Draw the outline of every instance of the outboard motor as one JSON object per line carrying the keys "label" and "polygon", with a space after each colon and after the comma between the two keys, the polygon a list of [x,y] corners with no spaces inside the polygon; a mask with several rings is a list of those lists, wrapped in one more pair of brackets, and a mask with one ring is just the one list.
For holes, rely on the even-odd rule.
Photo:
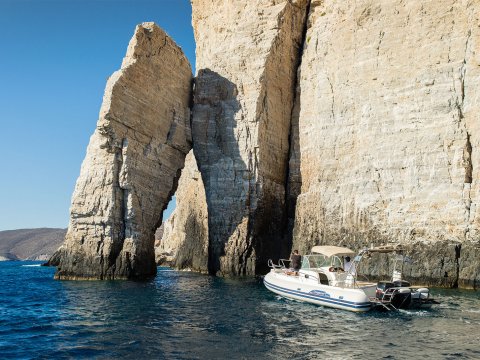
{"label": "outboard motor", "polygon": [[405,309],[409,307],[412,301],[412,291],[410,288],[410,283],[406,281],[402,280],[397,280],[393,282],[395,288],[400,288],[395,290],[392,297],[391,302],[394,307],[398,309]]}
{"label": "outboard motor", "polygon": [[410,307],[412,299],[411,289],[409,288],[410,284],[406,281],[398,280],[393,282],[381,281],[377,283],[376,294],[376,298],[385,301],[389,301],[396,309],[402,308],[404,309]]}
{"label": "outboard motor", "polygon": [[391,303],[395,308],[400,309],[405,309],[409,308],[412,300],[411,288],[400,288],[395,290],[394,290],[391,301]]}
{"label": "outboard motor", "polygon": [[429,298],[429,289],[427,288],[419,288],[412,292],[412,300],[415,304],[416,305],[421,305],[427,302]]}
{"label": "outboard motor", "polygon": [[415,291],[419,294],[419,298],[423,300],[427,300],[429,297],[429,289],[427,288],[420,288]]}

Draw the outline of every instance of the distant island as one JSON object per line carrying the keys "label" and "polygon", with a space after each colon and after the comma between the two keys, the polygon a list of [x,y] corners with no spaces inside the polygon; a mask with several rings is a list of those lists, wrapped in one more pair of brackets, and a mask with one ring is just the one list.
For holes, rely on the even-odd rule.
{"label": "distant island", "polygon": [[38,228],[34,229],[23,229],[0,231],[0,261],[17,260],[48,260],[51,255],[55,252],[62,243],[66,233],[66,229],[54,228]]}
{"label": "distant island", "polygon": [[[31,229],[21,229],[0,231],[0,261],[23,260],[27,260],[48,261],[53,254],[61,245],[65,237],[67,229],[55,228],[35,228]],[[167,244],[168,250],[160,247],[163,231],[163,225],[155,233],[156,262],[160,265],[167,265],[173,260],[170,255],[172,244]]]}

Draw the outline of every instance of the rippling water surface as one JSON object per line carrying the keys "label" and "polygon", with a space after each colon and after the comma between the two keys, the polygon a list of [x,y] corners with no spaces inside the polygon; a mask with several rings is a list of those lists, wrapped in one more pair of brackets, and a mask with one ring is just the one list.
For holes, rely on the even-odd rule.
{"label": "rippling water surface", "polygon": [[434,290],[434,296],[443,303],[434,310],[356,314],[283,299],[265,289],[259,280],[229,280],[160,268],[157,278],[148,282],[119,281],[115,282],[70,282],[53,280],[54,269],[36,266],[31,262],[0,262],[0,358],[124,358],[151,359],[368,359],[480,359],[480,293],[472,291]]}

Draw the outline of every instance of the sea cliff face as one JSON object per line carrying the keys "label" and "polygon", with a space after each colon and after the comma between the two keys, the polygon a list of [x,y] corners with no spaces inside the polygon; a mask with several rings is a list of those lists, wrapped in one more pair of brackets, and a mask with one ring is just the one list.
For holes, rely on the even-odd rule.
{"label": "sea cliff face", "polygon": [[478,256],[479,236],[478,200],[479,121],[479,3],[472,1],[356,1],[354,7],[349,1],[312,1],[309,22],[300,71],[297,163],[301,180],[301,188],[296,203],[293,245],[304,252],[317,243],[348,245],[353,248],[395,241],[405,244],[415,255],[417,262],[410,271],[413,277],[454,284],[459,281],[466,283],[480,276]]}
{"label": "sea cliff face", "polygon": [[120,70],[114,73],[108,80],[96,130],[91,138],[72,199],[70,222],[64,244],[53,257],[51,263],[58,267],[56,279],[118,279],[143,278],[154,275],[156,271],[154,256],[154,234],[162,219],[162,213],[176,189],[176,184],[191,144],[189,104],[191,100],[191,87],[192,77],[190,65],[180,49],[159,27],[152,23],[144,23],[136,28]]}
{"label": "sea cliff face", "polygon": [[[93,136],[72,201],[71,221],[65,244],[53,259],[59,266],[58,278],[128,278],[149,276],[155,272],[153,262],[153,233],[160,224],[161,214],[176,186],[185,157],[191,148],[178,184],[177,209],[167,222],[157,255],[168,256],[173,266],[225,276],[263,274],[268,260],[288,256],[292,246],[304,253],[317,244],[345,245],[354,249],[392,242],[401,242],[416,260],[406,274],[418,282],[449,286],[477,287],[480,280],[479,200],[480,96],[480,5],[478,1],[355,0],[260,0],[255,2],[192,0],[192,21],[196,42],[196,75],[191,103],[191,70],[181,51],[156,25],[139,26],[121,70],[109,80],[97,130]],[[384,259],[366,269],[371,275],[386,276],[392,270]],[[164,97],[161,89],[168,89],[170,96]]]}

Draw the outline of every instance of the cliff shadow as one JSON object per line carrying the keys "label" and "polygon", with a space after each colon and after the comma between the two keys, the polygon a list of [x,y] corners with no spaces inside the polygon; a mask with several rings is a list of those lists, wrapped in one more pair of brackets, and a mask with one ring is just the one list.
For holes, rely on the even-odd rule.
{"label": "cliff shadow", "polygon": [[246,114],[239,100],[237,85],[228,79],[209,69],[200,69],[195,80],[192,124],[193,148],[204,183],[208,209],[209,245],[209,273],[216,274],[254,275],[266,272],[268,259],[288,258],[292,245],[292,233],[296,199],[300,191],[301,182],[299,164],[300,159],[299,134],[300,90],[297,85],[296,71],[289,84],[265,83],[257,97],[256,108],[247,111],[255,111],[254,121],[245,118]]}
{"label": "cliff shadow", "polygon": [[[262,92],[257,103],[258,131],[259,182],[261,186],[261,202],[255,211],[254,225],[257,273],[264,273],[268,271],[267,263],[269,259],[276,261],[281,258],[288,258],[292,247],[292,234],[293,230],[297,197],[301,189],[299,133],[299,115],[301,107],[300,75],[301,54],[303,50],[303,40],[298,39],[285,50],[285,46],[271,53],[267,61],[265,76]],[[290,50],[290,56],[282,62],[278,57],[282,55]],[[280,73],[283,81],[277,80]],[[273,77],[269,74],[278,74]]]}
{"label": "cliff shadow", "polygon": [[[247,262],[252,250],[248,230],[249,211],[252,200],[250,196],[251,190],[255,185],[252,169],[246,162],[253,163],[254,154],[249,151],[250,130],[243,120],[244,115],[238,97],[237,85],[228,79],[207,68],[199,70],[194,82],[194,101],[192,115],[192,127],[193,149],[204,184],[208,211],[208,230],[209,234],[208,255],[208,269],[210,274],[224,273],[243,274],[248,273]],[[244,154],[239,150],[244,147]]]}
{"label": "cliff shadow", "polygon": [[289,137],[289,156],[287,169],[286,200],[286,217],[287,217],[284,243],[288,254],[292,251],[295,221],[295,215],[298,196],[301,194],[302,179],[301,172],[301,154],[299,128],[301,105],[301,89],[299,81],[301,73],[300,67],[298,67],[297,80],[294,105],[292,112],[291,125]]}

